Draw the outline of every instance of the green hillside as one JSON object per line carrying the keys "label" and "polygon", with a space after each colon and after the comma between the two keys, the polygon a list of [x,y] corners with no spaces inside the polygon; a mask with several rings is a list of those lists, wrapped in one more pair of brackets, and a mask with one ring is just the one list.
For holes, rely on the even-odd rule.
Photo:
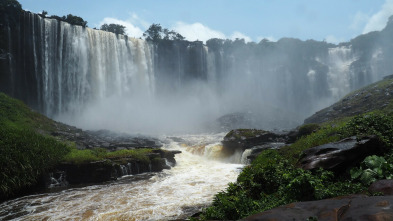
{"label": "green hillside", "polygon": [[21,102],[0,92],[0,186],[0,201],[14,195],[18,194],[27,187],[34,186],[37,182],[40,175],[52,168],[70,151],[70,147],[52,137],[45,135],[55,127],[55,123],[44,116],[33,111]]}
{"label": "green hillside", "polygon": [[319,111],[310,117],[305,120],[305,124],[312,123],[321,123],[334,120],[341,119],[372,111],[377,111],[383,113],[388,113],[392,112],[393,108],[393,75],[386,77],[382,80],[370,85],[355,91],[347,95],[339,101],[332,105],[326,108]]}

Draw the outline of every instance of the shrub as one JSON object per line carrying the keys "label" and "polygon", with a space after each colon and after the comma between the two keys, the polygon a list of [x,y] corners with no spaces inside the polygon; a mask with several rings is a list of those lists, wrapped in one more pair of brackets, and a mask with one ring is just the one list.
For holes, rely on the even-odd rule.
{"label": "shrub", "polygon": [[359,137],[363,136],[372,135],[377,135],[380,141],[382,141],[387,147],[391,148],[393,145],[393,116],[384,114],[376,113],[371,113],[367,114],[361,115],[353,117],[342,129],[341,134],[342,137],[347,137],[355,135]]}
{"label": "shrub", "polygon": [[364,159],[364,160],[358,168],[352,168],[350,171],[351,179],[355,180],[359,180],[361,182],[366,185],[370,185],[371,183],[376,181],[380,179],[392,179],[393,177],[393,164],[388,163],[385,159],[384,157],[381,157],[373,155],[374,156],[369,156]]}
{"label": "shrub", "polygon": [[211,207],[204,210],[201,219],[235,220],[282,205],[297,201],[325,199],[331,197],[364,191],[365,187],[358,183],[354,183],[336,178],[332,172],[323,170],[322,169],[312,172],[295,167],[281,156],[278,151],[274,150],[264,151],[250,166],[245,168],[239,176],[236,183],[231,183],[227,189],[217,194],[214,199]]}

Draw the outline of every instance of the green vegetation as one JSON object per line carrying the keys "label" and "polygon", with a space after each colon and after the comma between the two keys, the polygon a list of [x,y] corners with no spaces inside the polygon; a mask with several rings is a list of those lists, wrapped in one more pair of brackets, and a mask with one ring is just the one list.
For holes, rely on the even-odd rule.
{"label": "green vegetation", "polygon": [[168,30],[167,28],[162,28],[160,24],[152,24],[149,28],[149,29],[144,32],[143,35],[147,41],[151,41],[157,43],[162,40],[184,40],[185,38],[180,34],[172,30]]}
{"label": "green vegetation", "polygon": [[34,131],[34,128],[46,127],[47,128],[52,126],[48,124],[49,119],[32,111],[20,101],[11,98],[0,92],[0,185],[0,200],[4,199],[25,188],[36,184],[39,176],[55,166],[69,151],[69,147],[65,144],[51,137],[40,134]]}
{"label": "green vegetation", "polygon": [[[337,196],[359,193],[367,193],[368,184],[378,179],[391,178],[393,171],[393,156],[392,152],[393,142],[393,115],[374,112],[339,121],[318,126],[314,125],[305,125],[302,130],[307,134],[312,130],[311,134],[302,136],[294,144],[284,147],[279,150],[267,150],[263,152],[253,161],[251,165],[246,167],[238,177],[236,183],[230,183],[227,189],[216,195],[211,206],[203,211],[199,219],[235,220],[279,206],[293,202],[324,199]],[[350,173],[338,176],[332,172],[321,169],[314,171],[307,171],[296,167],[296,163],[300,158],[302,151],[312,147],[340,140],[349,136],[365,136],[367,135],[375,135],[386,145],[387,149],[384,156],[369,156],[357,167],[352,168]]]}
{"label": "green vegetation", "polygon": [[75,148],[71,148],[71,151],[63,158],[63,162],[68,163],[76,164],[80,164],[95,161],[101,161],[110,159],[115,160],[123,158],[130,158],[144,162],[149,162],[149,158],[148,158],[147,154],[152,152],[152,150],[146,148],[130,150],[125,150],[127,149],[111,152],[103,148],[98,148],[82,150],[79,150]]}
{"label": "green vegetation", "polygon": [[390,161],[391,162],[386,161],[384,157],[381,157],[374,155],[365,158],[364,160],[361,164],[359,168],[352,168],[350,172],[351,178],[351,179],[360,181],[361,182],[366,185],[370,185],[373,182],[383,179],[393,179],[393,166],[392,162],[393,158],[392,156],[387,157]]}
{"label": "green vegetation", "polygon": [[0,13],[7,13],[19,12],[22,11],[22,7],[20,3],[16,0],[2,0],[0,3]]}
{"label": "green vegetation", "polygon": [[10,196],[24,188],[36,184],[38,177],[42,174],[55,166],[69,151],[69,147],[53,138],[41,135],[31,130],[14,128],[6,125],[0,125],[0,194],[0,199]]}
{"label": "green vegetation", "polygon": [[81,17],[70,14],[66,15],[68,16],[64,16],[60,17],[55,15],[50,16],[49,18],[57,19],[57,20],[66,22],[72,25],[78,25],[83,27],[87,27],[87,21],[86,21],[82,18]]}
{"label": "green vegetation", "polygon": [[393,105],[391,92],[393,89],[393,76],[387,76],[382,80],[350,93],[343,98],[338,102],[329,107],[322,110],[318,112],[309,118],[304,121],[311,123],[321,123],[326,121],[330,122],[339,120],[343,121],[358,114],[371,112],[378,113],[390,114],[393,109]]}
{"label": "green vegetation", "polygon": [[131,158],[139,161],[146,162],[150,161],[148,154],[153,151],[150,149],[121,150],[112,152],[102,148],[98,148],[82,150],[76,149],[75,144],[64,141],[59,141],[58,139],[48,135],[52,132],[57,130],[65,125],[57,123],[42,115],[33,111],[20,101],[9,97],[3,93],[0,93],[0,200],[4,200],[28,189],[37,184],[39,177],[44,173],[48,172],[61,162],[67,163],[78,164],[86,163],[94,161],[111,160],[120,163],[126,158]]}
{"label": "green vegetation", "polygon": [[239,176],[236,183],[231,183],[226,191],[218,193],[214,198],[212,206],[206,209],[201,216],[202,219],[231,220],[235,220],[266,210],[282,205],[297,201],[314,200],[323,199],[336,196],[365,191],[367,189],[361,184],[344,180],[337,180],[332,172],[326,171],[321,169],[313,173],[299,168],[295,167],[281,156],[276,150],[270,150],[262,153],[252,165],[245,168]]}
{"label": "green vegetation", "polygon": [[100,30],[111,32],[117,34],[125,35],[125,29],[126,27],[122,25],[116,24],[103,24],[100,28]]}

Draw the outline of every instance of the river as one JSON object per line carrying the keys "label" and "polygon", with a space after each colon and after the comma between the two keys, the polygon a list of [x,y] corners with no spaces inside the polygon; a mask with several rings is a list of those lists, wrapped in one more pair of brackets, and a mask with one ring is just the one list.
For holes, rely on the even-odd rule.
{"label": "river", "polygon": [[224,190],[229,182],[234,182],[243,165],[230,162],[239,162],[239,159],[220,157],[220,142],[225,134],[215,134],[213,135],[186,135],[173,138],[165,138],[164,149],[173,150],[182,150],[181,154],[176,155],[177,166],[159,173],[130,176],[126,176],[112,182],[84,187],[67,189],[61,191],[27,196],[4,202],[0,206],[0,220],[168,220],[188,217],[210,203],[217,192]]}

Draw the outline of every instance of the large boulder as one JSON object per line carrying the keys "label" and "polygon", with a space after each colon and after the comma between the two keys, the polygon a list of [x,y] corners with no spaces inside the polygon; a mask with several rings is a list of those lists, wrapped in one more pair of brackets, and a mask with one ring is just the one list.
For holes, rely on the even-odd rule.
{"label": "large boulder", "polygon": [[320,221],[343,220],[348,220],[366,221],[373,220],[378,221],[393,220],[393,196],[376,196],[370,197],[363,195],[354,195],[352,196],[347,196],[330,199],[315,201],[301,202],[293,203],[266,211],[243,219],[245,221],[271,221],[275,220],[286,221],[293,221],[316,220]]}
{"label": "large boulder", "polygon": [[383,153],[385,147],[378,140],[375,136],[371,136],[367,137],[364,137],[359,140],[355,137],[350,137],[337,142],[330,143],[318,146],[308,149],[304,151],[302,157],[299,161],[299,166],[304,169],[311,170],[309,169],[320,168],[331,170],[337,172],[344,172],[347,168],[351,167],[360,162],[366,157],[370,155],[377,155]]}
{"label": "large boulder", "polygon": [[268,131],[253,129],[238,129],[234,130],[231,130],[224,138],[222,142],[224,148],[229,149],[235,149],[243,151],[247,149],[271,143],[285,143],[288,139],[287,133],[281,132],[276,132],[278,133]]}

